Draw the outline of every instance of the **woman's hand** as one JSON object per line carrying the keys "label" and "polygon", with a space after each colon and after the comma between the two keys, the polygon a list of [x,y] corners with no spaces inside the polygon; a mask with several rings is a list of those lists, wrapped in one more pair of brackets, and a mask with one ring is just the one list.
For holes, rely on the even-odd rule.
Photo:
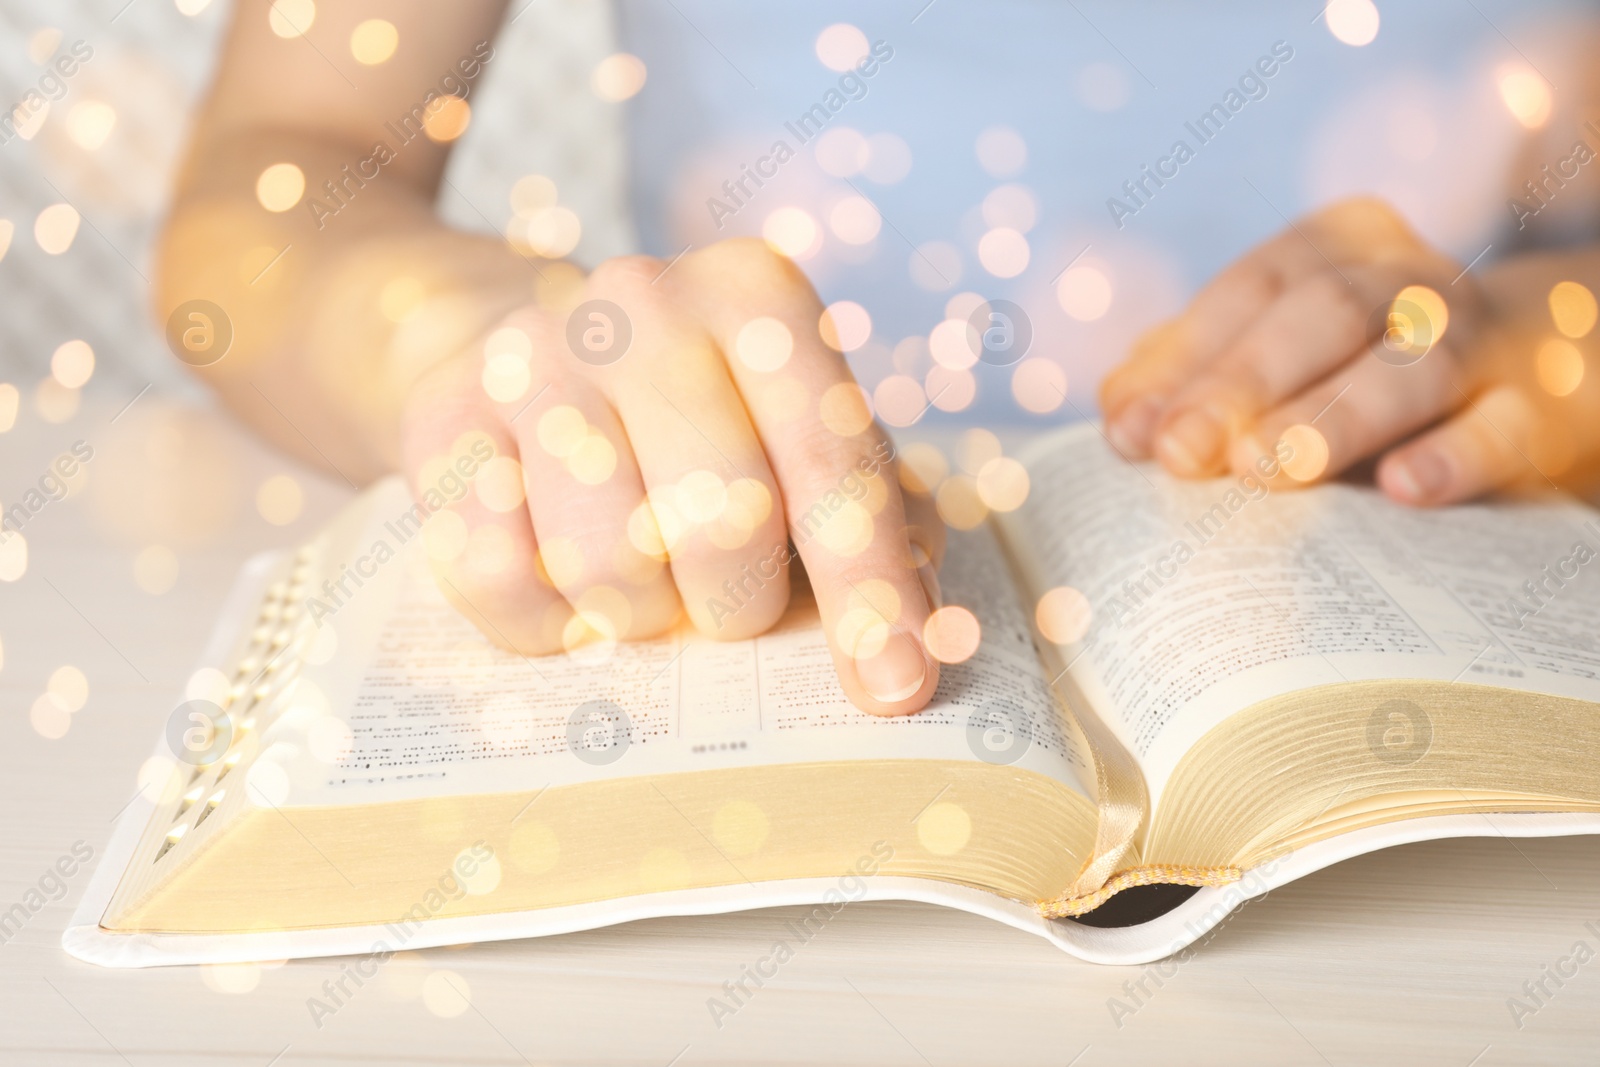
{"label": "woman's hand", "polygon": [[876,714],[906,714],[924,706],[937,684],[937,664],[923,648],[922,631],[938,595],[934,569],[943,547],[943,528],[926,496],[902,492],[890,444],[874,421],[841,355],[824,342],[823,307],[799,270],[758,241],[733,240],[691,253],[672,264],[632,257],[602,263],[569,307],[516,310],[482,341],[425,374],[411,390],[403,425],[404,464],[413,488],[423,499],[456,457],[475,455],[472,490],[448,508],[457,517],[434,523],[430,552],[442,590],[492,641],[526,655],[557,652],[596,638],[635,638],[661,633],[685,613],[701,632],[718,639],[748,638],[774,625],[788,604],[791,535],[814,589],[841,682],[853,703]]}
{"label": "woman's hand", "polygon": [[1549,483],[1600,451],[1597,382],[1583,374],[1582,342],[1563,336],[1553,315],[1564,314],[1569,334],[1582,335],[1594,326],[1593,300],[1578,286],[1551,293],[1551,269],[1520,270],[1514,261],[1479,283],[1461,265],[1426,245],[1391,208],[1379,201],[1357,198],[1320,211],[1250,252],[1209,284],[1181,316],[1149,332],[1102,385],[1101,402],[1111,441],[1132,459],[1153,455],[1172,473],[1191,478],[1246,471],[1275,449],[1283,459],[1282,484],[1316,482],[1377,456],[1377,482],[1388,495],[1406,503],[1430,505],[1461,501],[1516,482]]}
{"label": "woman's hand", "polygon": [[[186,301],[204,297],[232,320],[232,347],[198,371],[239,415],[285,448],[355,485],[400,465],[429,511],[429,551],[445,594],[494,641],[527,654],[554,652],[599,637],[641,637],[667,629],[683,613],[714,638],[750,637],[775,623],[788,601],[791,535],[811,580],[844,690],[858,706],[881,715],[915,712],[931,698],[939,672],[922,645],[944,532],[926,498],[902,494],[891,450],[840,356],[818,330],[823,308],[799,271],[760,242],[728,241],[665,263],[630,258],[603,263],[571,306],[554,306],[567,286],[504,240],[449,229],[435,212],[451,136],[398,130],[395,115],[426,117],[441,99],[468,98],[486,67],[517,61],[496,56],[490,42],[506,12],[497,0],[460,0],[448,5],[346,0],[286,37],[273,28],[272,0],[240,0],[181,174],[161,246],[155,305],[162,322]],[[367,19],[386,19],[404,46],[374,67],[332,63]],[[260,184],[269,168],[294,174],[301,185],[292,204],[263,198]],[[476,473],[468,493],[443,464],[459,461]],[[375,144],[388,146],[389,158],[374,175]]]}

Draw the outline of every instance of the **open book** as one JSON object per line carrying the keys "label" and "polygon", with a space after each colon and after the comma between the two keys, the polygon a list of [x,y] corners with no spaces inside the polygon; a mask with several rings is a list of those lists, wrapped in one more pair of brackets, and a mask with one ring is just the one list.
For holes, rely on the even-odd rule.
{"label": "open book", "polygon": [[[152,764],[160,771],[124,816],[64,942],[74,956],[118,966],[372,952],[567,931],[649,916],[807,903],[817,923],[855,899],[917,899],[964,908],[1034,932],[1087,959],[1130,963],[1163,957],[1203,935],[1242,900],[1343,857],[1422,837],[1600,833],[1600,527],[1593,512],[1559,497],[1415,512],[1353,485],[1274,493],[1254,476],[1188,485],[1118,459],[1087,424],[1037,439],[1021,454],[1032,488],[1023,506],[953,538],[941,575],[946,602],[966,606],[982,624],[977,653],[944,669],[935,701],[910,718],[874,718],[846,703],[804,588],[778,628],[753,640],[720,644],[689,631],[642,643],[594,643],[565,656],[524,657],[495,648],[442,598],[429,574],[421,516],[398,479],[371,489],[310,547],[252,565]],[[1063,647],[1041,636],[1034,606],[1058,588],[1088,623]]]}

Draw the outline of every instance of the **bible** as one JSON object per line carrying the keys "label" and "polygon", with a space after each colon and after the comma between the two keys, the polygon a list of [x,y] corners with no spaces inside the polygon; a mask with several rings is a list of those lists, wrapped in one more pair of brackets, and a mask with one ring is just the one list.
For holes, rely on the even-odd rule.
{"label": "bible", "polygon": [[1119,458],[1090,423],[1035,437],[1017,454],[1030,488],[1020,504],[952,537],[940,574],[945,603],[968,611],[976,646],[943,665],[935,699],[914,716],[877,719],[847,703],[803,582],[778,626],[754,639],[721,643],[688,629],[636,643],[594,640],[555,656],[525,656],[493,645],[440,594],[429,568],[431,516],[397,478],[378,483],[301,551],[258,558],[247,567],[63,939],[73,956],[112,967],[364,953],[556,933],[651,917],[803,904],[801,923],[820,923],[854,900],[917,900],[960,908],[1032,932],[1091,962],[1146,963],[1186,948],[1246,899],[1347,857],[1408,841],[1466,835],[1535,836],[1600,832],[1600,515],[1565,496],[1515,497],[1433,511],[1410,510],[1354,483],[1284,491],[1256,473],[1191,484]]}

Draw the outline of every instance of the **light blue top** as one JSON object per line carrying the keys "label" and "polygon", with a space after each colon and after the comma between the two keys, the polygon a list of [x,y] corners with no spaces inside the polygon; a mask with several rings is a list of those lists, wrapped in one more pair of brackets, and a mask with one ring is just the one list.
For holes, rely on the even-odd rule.
{"label": "light blue top", "polygon": [[[1307,3],[1178,3],[1167,0],[940,0],[885,4],[734,2],[730,0],[620,0],[623,47],[645,60],[649,82],[630,106],[632,196],[645,250],[664,257],[735,234],[759,234],[772,211],[798,206],[820,223],[821,235],[803,264],[826,301],[854,299],[872,314],[873,341],[851,359],[868,390],[897,369],[889,350],[908,336],[928,336],[957,292],[1016,301],[1033,322],[1033,351],[1065,366],[1077,414],[1093,411],[1093,384],[1143,328],[1178,310],[1210,275],[1297,216],[1342,196],[1374,192],[1394,202],[1426,237],[1466,264],[1493,242],[1488,262],[1519,240],[1506,195],[1578,137],[1560,88],[1577,84],[1572,26],[1593,14],[1587,5],[1450,0],[1377,1],[1382,19],[1375,41],[1360,47],[1337,40],[1318,0]],[[981,211],[985,197],[1007,182],[1023,185],[1037,206],[1025,271],[1006,280],[984,269],[977,248],[995,220],[1024,229],[1014,215]],[[853,23],[876,45],[869,77],[842,76],[818,59],[817,35],[837,22]],[[1063,310],[1055,279],[1073,261],[1109,280],[1112,296],[1105,314],[1084,322]],[[960,420],[1026,421],[1011,395],[1011,368],[978,364],[976,400]],[[1507,104],[1501,81],[1528,72],[1555,104],[1539,145]],[[826,222],[836,202],[856,194],[875,203],[884,223],[864,247],[842,241]],[[829,174],[818,161],[819,130],[849,129],[869,139],[865,173]],[[1004,150],[986,171],[975,146],[995,126],[1020,134],[1027,161],[1008,175]],[[895,147],[887,133],[909,148],[910,170],[894,181]],[[898,368],[919,378],[931,364],[903,349]],[[1572,237],[1575,225],[1545,220],[1545,238]],[[1016,137],[992,132],[988,139],[1014,151]],[[1044,418],[1076,417],[1070,404]]]}

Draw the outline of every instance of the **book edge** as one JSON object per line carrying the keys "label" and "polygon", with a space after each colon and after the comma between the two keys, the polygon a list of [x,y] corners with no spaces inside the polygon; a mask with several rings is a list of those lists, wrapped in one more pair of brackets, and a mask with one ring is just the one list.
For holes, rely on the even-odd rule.
{"label": "book edge", "polygon": [[[311,931],[222,935],[114,934],[99,927],[97,913],[80,908],[63,937],[65,951],[82,961],[117,968],[368,954],[383,948],[394,951],[579,932],[649,918],[710,915],[781,906],[823,906],[823,894],[837,889],[836,879],[822,878],[682,890],[525,912],[431,920],[400,944],[388,927],[373,925]],[[935,904],[964,911],[1046,939],[1061,950],[1086,962],[1117,965],[1145,965],[1181,952],[1208,936],[1245,902],[1339,862],[1400,844],[1465,837],[1527,838],[1600,834],[1600,816],[1563,814],[1441,815],[1381,825],[1319,842],[1244,873],[1240,881],[1226,886],[1204,888],[1169,913],[1133,928],[1094,928],[1064,920],[1045,920],[1030,907],[977,889],[922,879],[882,876],[868,879],[865,891],[852,901],[902,901]]]}
{"label": "book edge", "polygon": [[[95,869],[63,935],[63,944],[75,957],[69,942],[75,930],[86,928],[101,930],[99,923],[109,907],[138,846],[145,827],[157,806],[143,791],[123,810],[99,856]],[[243,633],[272,575],[293,552],[279,549],[261,552],[249,557],[239,571],[220,608],[211,633],[197,660],[197,669],[225,660]],[[158,737],[152,751],[152,756],[171,758],[164,737]]]}

